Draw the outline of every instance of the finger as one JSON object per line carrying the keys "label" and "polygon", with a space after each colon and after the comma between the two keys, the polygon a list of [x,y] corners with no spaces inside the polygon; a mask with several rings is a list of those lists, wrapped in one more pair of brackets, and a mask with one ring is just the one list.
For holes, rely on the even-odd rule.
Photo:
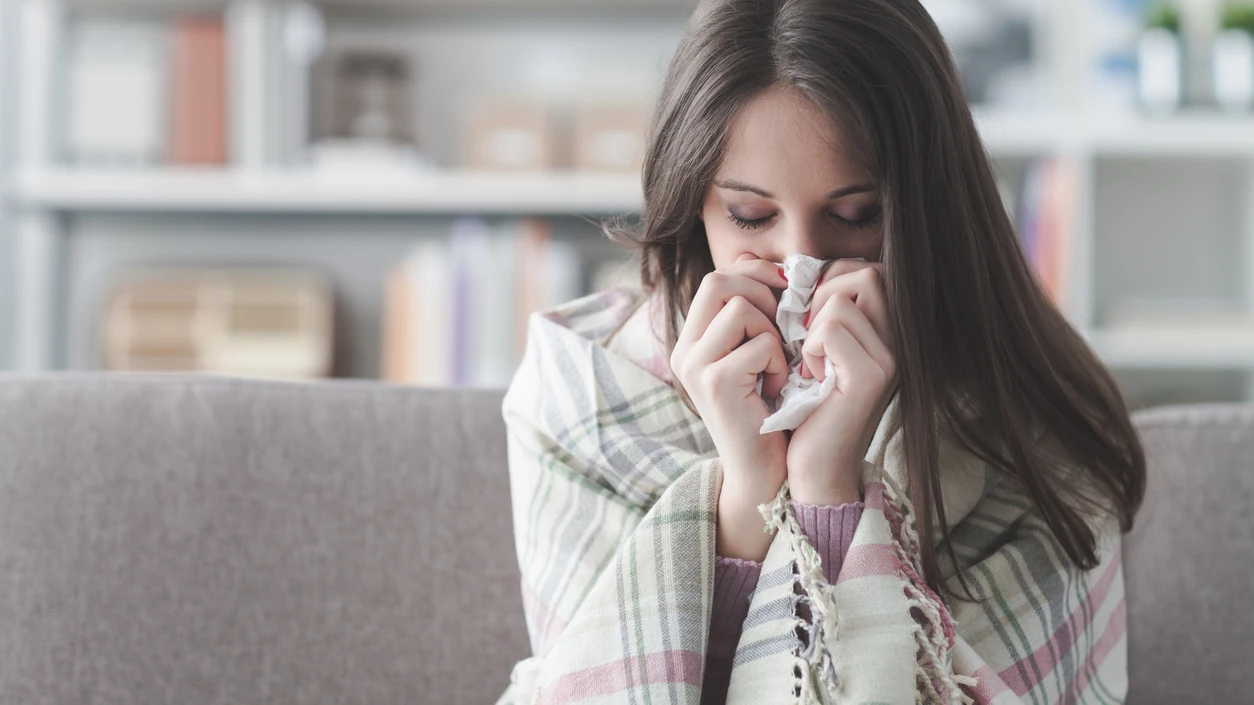
{"label": "finger", "polygon": [[881,339],[892,349],[893,330],[882,278],[882,263],[838,260],[832,262],[811,299],[809,327],[813,327],[817,313],[834,296],[843,295],[853,300],[868,317]]}
{"label": "finger", "polygon": [[728,376],[733,378],[739,374],[744,374],[751,387],[756,387],[757,374],[764,374],[762,393],[763,398],[773,398],[777,396],[786,381],[788,373],[788,365],[782,348],[777,337],[764,333],[753,338],[733,351],[718,362],[715,366],[726,366]]}
{"label": "finger", "polygon": [[702,337],[693,344],[688,354],[689,364],[698,367],[710,365],[723,358],[750,339],[765,334],[772,335],[782,347],[782,337],[778,330],[766,316],[743,297],[737,296],[732,298],[715,317]]}
{"label": "finger", "polygon": [[[887,370],[891,368],[893,360],[893,352],[882,339],[869,318],[854,302],[844,295],[836,295],[829,299],[812,322],[812,330],[817,331],[817,327],[829,322],[843,326],[851,333],[872,360],[883,369]],[[816,337],[813,332],[807,337]]]}
{"label": "finger", "polygon": [[735,263],[719,271],[739,274],[760,282],[772,289],[782,289],[787,287],[788,281],[784,274],[782,267],[769,260],[759,258],[749,253],[742,253],[737,259]]}
{"label": "finger", "polygon": [[[836,384],[842,391],[848,389],[848,381],[868,365],[873,364],[865,350],[849,330],[838,323],[827,322],[816,331],[820,334],[808,336],[803,345],[803,353],[815,378],[821,382],[828,376],[825,366],[826,360],[832,360],[833,372],[837,377]],[[809,363],[812,359],[818,362]]]}
{"label": "finger", "polygon": [[[770,287],[762,281],[766,276],[762,268],[764,262],[769,267],[774,267],[763,260],[741,262],[708,274],[703,279],[691,304],[680,336],[690,342],[701,338],[712,320],[732,297],[742,296],[774,321],[778,303]],[[776,274],[776,285],[785,286]]]}
{"label": "finger", "polygon": [[[801,366],[804,370],[802,373],[803,378],[813,378],[821,382],[825,379],[826,375],[825,367],[822,355],[822,347],[816,339],[816,343],[811,347],[819,352],[807,352],[807,348],[803,343],[802,352],[803,361]],[[809,335],[806,340],[817,336]]]}

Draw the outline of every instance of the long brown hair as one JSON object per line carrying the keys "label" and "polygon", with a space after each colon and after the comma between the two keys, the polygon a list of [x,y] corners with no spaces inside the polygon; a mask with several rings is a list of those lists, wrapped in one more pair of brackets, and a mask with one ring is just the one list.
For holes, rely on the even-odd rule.
{"label": "long brown hair", "polygon": [[[1111,375],[1050,300],[1031,271],[997,187],[993,169],[966,102],[948,48],[932,19],[917,0],[706,0],[696,8],[669,68],[654,116],[643,171],[644,205],[638,227],[613,230],[615,238],[639,248],[646,299],[658,293],[667,305],[666,342],[670,351],[702,277],[714,268],[699,212],[708,186],[718,168],[730,122],[747,101],[778,82],[798,88],[836,122],[879,185],[884,231],[882,259],[886,297],[894,312],[900,421],[926,581],[941,595],[941,572],[933,547],[934,522],[946,528],[939,474],[939,433],[949,433],[985,462],[1023,483],[1070,560],[1085,570],[1097,566],[1096,535],[1082,513],[1083,506],[1117,513],[1122,531],[1130,530],[1145,491],[1145,458],[1125,402]],[[1053,440],[1049,454],[1037,438]],[[958,573],[968,600],[971,591]],[[696,411],[678,383],[685,403]]]}

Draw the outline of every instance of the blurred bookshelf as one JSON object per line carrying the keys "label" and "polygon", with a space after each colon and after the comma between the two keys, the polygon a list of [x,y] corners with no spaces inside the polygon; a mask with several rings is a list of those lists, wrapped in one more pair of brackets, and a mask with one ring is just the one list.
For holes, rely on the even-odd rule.
{"label": "blurred bookshelf", "polygon": [[[522,137],[580,133],[574,125],[623,114],[636,121],[606,126],[607,135],[625,133],[646,114],[694,0],[348,0],[311,3],[255,0],[26,0],[0,8],[0,126],[11,156],[0,164],[6,199],[0,217],[13,257],[3,283],[13,291],[13,367],[25,370],[99,367],[100,294],[127,266],[300,265],[321,269],[339,292],[335,374],[429,384],[499,385],[510,361],[449,362],[496,335],[480,325],[454,332],[454,316],[430,308],[432,276],[451,284],[491,280],[493,294],[441,304],[460,312],[508,299],[499,282],[521,282],[517,261],[477,272],[466,254],[532,238],[531,256],[560,272],[560,285],[513,291],[512,319],[490,318],[515,336],[525,309],[601,287],[633,266],[601,233],[605,216],[635,217],[641,200],[638,168],[587,168],[577,143],[529,145]],[[977,123],[1030,258],[1058,306],[1125,383],[1135,406],[1195,399],[1254,401],[1254,118],[1191,106],[1163,118],[1094,103],[1094,38],[1080,31],[1092,7],[1081,0],[1024,3],[1036,98],[976,104]],[[396,90],[383,121],[395,135],[388,150],[360,149],[344,141],[343,87],[365,73]],[[467,146],[476,130],[507,137],[518,163],[492,164]],[[190,75],[219,93],[215,122],[176,97]],[[442,322],[451,350],[435,350],[402,322],[406,310]],[[443,257],[453,273],[432,274]],[[539,95],[538,101],[516,101],[519,93]]]}

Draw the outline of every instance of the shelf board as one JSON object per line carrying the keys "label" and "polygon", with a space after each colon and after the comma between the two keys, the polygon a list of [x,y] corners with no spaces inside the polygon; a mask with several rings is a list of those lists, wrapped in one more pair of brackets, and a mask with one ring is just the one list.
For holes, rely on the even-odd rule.
{"label": "shelf board", "polygon": [[62,211],[229,212],[253,213],[492,214],[539,214],[614,215],[639,211],[642,199],[639,175],[565,172],[537,173],[501,173],[464,171],[437,173],[307,172],[238,172],[227,169],[162,168],[147,170],[56,169],[20,174],[9,191],[25,207]]}
{"label": "shelf board", "polygon": [[[64,211],[125,210],[129,211],[324,212],[399,214],[451,214],[456,213],[609,215],[639,211],[642,201],[638,174],[611,174],[562,171],[535,173],[381,171],[327,172],[304,170],[237,171],[227,168],[155,168],[134,170],[57,167],[18,174],[9,192],[23,206]],[[1254,119],[1197,113],[1157,120],[1133,116],[1080,117],[1045,113],[1033,115],[975,110],[977,124],[989,150],[995,157],[1024,158],[1059,153],[1099,156],[1142,157],[1254,158]]]}
{"label": "shelf board", "polygon": [[992,111],[973,106],[972,111],[977,127],[988,150],[993,156],[1008,157],[1027,157],[1059,151],[1067,134],[1059,129],[1059,121],[1047,115]]}
{"label": "shelf board", "polygon": [[1254,157],[1254,115],[1229,115],[1212,111],[1190,111],[1167,117],[1156,118],[1133,114],[1074,114],[1044,111],[1037,113],[991,111],[975,108],[973,113],[989,151],[996,156],[1027,157],[1034,155],[1065,152],[1098,156],[1143,157]]}
{"label": "shelf board", "polygon": [[1221,329],[1181,327],[1175,330],[1159,328],[1147,329],[1096,329],[1085,336],[1091,346],[1108,366],[1120,368],[1185,369],[1241,369],[1254,370],[1254,328]]}

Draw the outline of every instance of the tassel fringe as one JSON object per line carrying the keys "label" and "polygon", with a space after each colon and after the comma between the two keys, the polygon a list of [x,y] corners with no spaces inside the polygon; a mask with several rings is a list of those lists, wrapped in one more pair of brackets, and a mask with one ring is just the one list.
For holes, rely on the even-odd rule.
{"label": "tassel fringe", "polygon": [[[888,476],[884,475],[886,515],[891,528],[893,558],[909,608],[917,623],[913,633],[919,650],[915,674],[918,687],[916,701],[920,705],[973,705],[974,701],[959,686],[976,686],[977,678],[951,673],[951,652],[956,636],[954,624],[942,600],[921,577],[922,570],[918,557],[918,539],[913,526],[914,511],[910,501]],[[783,530],[795,560],[794,586],[799,585],[804,592],[793,601],[794,628],[807,633],[807,644],[794,649],[793,705],[822,705],[840,701],[841,685],[835,667],[837,656],[827,646],[827,634],[835,635],[839,626],[834,606],[834,587],[824,579],[818,554],[808,542],[788,504],[788,484],[785,480],[773,501],[757,506],[765,521],[765,531]],[[811,616],[808,621],[797,615],[797,606],[803,603],[809,605]]]}

